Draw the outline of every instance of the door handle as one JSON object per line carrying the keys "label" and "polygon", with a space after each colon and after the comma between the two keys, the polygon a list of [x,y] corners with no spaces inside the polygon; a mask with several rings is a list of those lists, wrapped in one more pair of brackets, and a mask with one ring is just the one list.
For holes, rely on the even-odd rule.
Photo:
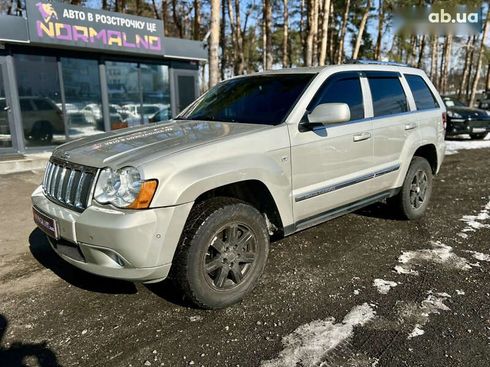
{"label": "door handle", "polygon": [[366,140],[371,138],[371,133],[369,132],[364,132],[357,134],[353,135],[353,140],[354,142],[358,142]]}
{"label": "door handle", "polygon": [[10,106],[7,106],[2,109],[6,112],[8,112],[10,110]]}
{"label": "door handle", "polygon": [[418,125],[414,122],[410,123],[407,123],[405,126],[405,130],[411,130],[416,128],[417,126]]}

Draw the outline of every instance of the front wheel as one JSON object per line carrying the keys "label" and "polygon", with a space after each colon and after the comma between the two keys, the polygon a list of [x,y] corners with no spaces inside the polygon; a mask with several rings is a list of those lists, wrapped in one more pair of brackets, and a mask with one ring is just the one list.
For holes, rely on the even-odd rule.
{"label": "front wheel", "polygon": [[403,184],[399,193],[394,197],[390,199],[390,202],[400,216],[411,220],[418,219],[424,215],[428,205],[432,192],[433,176],[431,166],[425,158],[420,157],[415,157],[413,158]]}
{"label": "front wheel", "polygon": [[470,134],[470,138],[473,140],[482,140],[486,137],[487,133],[473,133],[475,134]]}
{"label": "front wheel", "polygon": [[268,257],[269,245],[269,237],[265,220],[259,211],[246,203],[231,198],[214,198],[198,204],[193,209],[187,222],[179,246],[175,255],[171,275],[177,286],[191,302],[201,308],[212,309],[224,308],[239,301],[252,291],[264,269]]}

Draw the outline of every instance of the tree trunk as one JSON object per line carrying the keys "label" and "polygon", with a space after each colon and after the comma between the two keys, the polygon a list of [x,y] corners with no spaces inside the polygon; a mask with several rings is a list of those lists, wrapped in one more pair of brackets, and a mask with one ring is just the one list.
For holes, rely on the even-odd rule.
{"label": "tree trunk", "polygon": [[288,43],[289,18],[288,7],[288,0],[283,0],[283,22],[284,20],[283,28],[282,57],[282,64],[283,68],[287,68],[289,65]]}
{"label": "tree trunk", "polygon": [[320,0],[313,0],[313,12],[314,10],[312,22],[313,30],[313,40],[312,61],[312,65],[317,67],[318,63],[318,34],[319,12],[319,4]]}
{"label": "tree trunk", "polygon": [[361,44],[363,35],[367,22],[371,5],[371,1],[367,0],[366,7],[366,8],[362,17],[355,45],[352,56],[352,59],[357,59],[359,54]]}
{"label": "tree trunk", "polygon": [[107,0],[102,0],[102,4],[101,5],[103,10],[109,10],[108,8],[108,4]]}
{"label": "tree trunk", "polygon": [[346,30],[349,13],[350,4],[350,0],[346,0],[345,6],[342,23],[341,29],[339,35],[338,45],[337,52],[337,64],[338,64],[342,63],[344,55],[343,54],[344,45],[345,37]]}
{"label": "tree trunk", "polygon": [[423,59],[426,43],[426,35],[423,35],[421,41],[418,58],[417,64],[417,68],[422,68]]}
{"label": "tree trunk", "polygon": [[322,33],[320,50],[319,65],[321,66],[325,65],[326,61],[327,48],[328,34],[329,25],[330,11],[330,0],[324,0],[323,4],[322,25]]}
{"label": "tree trunk", "polygon": [[382,38],[383,36],[384,20],[385,13],[384,10],[384,2],[383,0],[379,0],[379,7],[378,12],[379,10],[378,19],[378,29],[377,27],[378,32],[376,42],[374,59],[378,60],[382,59],[381,58]]}
{"label": "tree trunk", "polygon": [[307,26],[306,49],[306,57],[305,64],[307,67],[312,66],[313,62],[313,45],[315,36],[314,31],[314,26],[315,6],[316,0],[308,0],[307,5]]}
{"label": "tree trunk", "polygon": [[467,83],[469,78],[469,72],[472,54],[473,46],[474,46],[472,41],[474,37],[468,36],[468,38],[465,47],[466,50],[462,76],[460,84],[457,95],[460,99],[462,95],[466,88]]}
{"label": "tree trunk", "polygon": [[441,84],[441,89],[444,94],[446,94],[447,93],[448,75],[450,71],[451,58],[452,40],[452,36],[450,33],[448,36],[447,34],[447,39],[445,52],[444,59],[445,60],[444,65],[443,72],[441,76],[442,81]]}
{"label": "tree trunk", "polygon": [[196,40],[200,40],[201,36],[201,1],[199,0],[194,0],[194,10],[193,31],[193,39]]}
{"label": "tree trunk", "polygon": [[305,11],[305,0],[301,0],[300,3],[300,27],[299,31],[300,35],[300,41],[302,46],[303,52],[303,64],[306,65],[306,37],[304,36],[305,28],[305,19],[304,15]]}
{"label": "tree trunk", "polygon": [[263,64],[264,70],[271,69],[273,64],[272,51],[272,7],[271,0],[264,0],[263,16],[264,32],[263,39],[264,43],[263,48],[264,46],[264,61],[263,59],[264,65]]}
{"label": "tree trunk", "polygon": [[330,64],[334,64],[335,52],[335,44],[334,40],[337,39],[333,36],[335,36],[335,18],[334,5],[334,1],[331,1],[330,5],[330,9],[329,14],[330,12],[329,28],[328,47],[328,52]]}
{"label": "tree trunk", "polygon": [[226,48],[226,1],[224,0],[221,3],[221,14],[220,33],[220,37],[221,59],[221,69],[220,67],[221,80],[225,80],[225,74],[227,65],[228,55]]}
{"label": "tree trunk", "polygon": [[[154,14],[155,19],[160,19],[160,15],[158,11],[157,4],[156,6],[156,1],[154,0],[152,0],[152,7]],[[115,1],[116,5],[116,7],[118,2],[117,0]]]}
{"label": "tree trunk", "polygon": [[220,0],[211,0],[210,28],[209,47],[209,87],[212,87],[218,83],[219,75],[219,69],[218,51],[220,32]]}
{"label": "tree trunk", "polygon": [[164,35],[167,36],[169,35],[169,29],[168,31],[169,26],[168,21],[168,0],[162,0],[161,3],[161,15],[163,23],[164,31]]}
{"label": "tree trunk", "polygon": [[483,55],[485,50],[485,42],[487,29],[489,18],[489,13],[488,11],[486,17],[484,21],[482,37],[480,45],[480,49],[478,55],[476,70],[472,85],[470,98],[469,101],[469,106],[472,107],[475,101],[478,84],[480,76],[480,72],[482,64]]}
{"label": "tree trunk", "polygon": [[[173,19],[176,29],[177,27],[178,34],[180,38],[184,38],[183,31],[182,23],[180,14],[178,14],[177,3],[177,1],[176,0],[172,0],[172,7]],[[219,20],[219,15],[218,18]]]}
{"label": "tree trunk", "polygon": [[490,90],[490,64],[488,64],[487,67],[486,79],[485,86],[485,91],[486,91]]}
{"label": "tree trunk", "polygon": [[437,86],[437,74],[438,54],[438,37],[434,35],[432,36],[431,49],[432,47],[431,61],[430,78],[433,84]]}

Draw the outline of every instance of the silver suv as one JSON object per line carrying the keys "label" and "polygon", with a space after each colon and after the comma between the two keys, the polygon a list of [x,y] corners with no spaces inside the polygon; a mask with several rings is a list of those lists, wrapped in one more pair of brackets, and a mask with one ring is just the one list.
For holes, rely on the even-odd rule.
{"label": "silver suv", "polygon": [[286,236],[379,201],[387,200],[394,213],[409,219],[421,218],[428,206],[433,180],[444,158],[445,108],[440,96],[422,70],[394,65],[354,64],[319,68],[280,70],[239,77],[222,82],[199,98],[177,117],[166,124],[119,130],[70,142],[56,149],[48,164],[43,182],[32,195],[35,222],[48,236],[54,250],[66,261],[86,271],[104,276],[142,282],[157,282],[170,277],[190,301],[203,308],[221,308],[241,300],[256,284],[266,265],[271,236]]}

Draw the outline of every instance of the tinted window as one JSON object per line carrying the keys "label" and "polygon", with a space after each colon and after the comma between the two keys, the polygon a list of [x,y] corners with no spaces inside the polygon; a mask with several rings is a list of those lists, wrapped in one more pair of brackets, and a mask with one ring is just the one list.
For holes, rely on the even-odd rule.
{"label": "tinted window", "polygon": [[409,85],[413,95],[417,109],[418,110],[423,110],[427,109],[438,108],[439,105],[424,80],[420,76],[416,75],[404,75]]}
{"label": "tinted window", "polygon": [[407,102],[402,86],[398,77],[386,77],[368,76],[368,79],[371,91],[373,101],[374,115],[375,117],[400,113],[408,111]]}
{"label": "tinted window", "polygon": [[351,114],[351,120],[361,119],[364,118],[364,110],[361,87],[359,78],[356,74],[349,77],[335,76],[328,79],[315,96],[308,108],[308,111],[312,111],[317,105],[325,103],[345,103],[349,106]]}
{"label": "tinted window", "polygon": [[304,90],[314,74],[277,74],[275,75],[265,75],[242,77],[223,82],[213,88],[181,115],[178,119],[202,120],[273,125],[283,122],[288,113]]}
{"label": "tinted window", "polygon": [[53,105],[51,105],[48,101],[41,99],[35,99],[34,102],[36,106],[37,110],[44,111],[49,111],[54,109]]}
{"label": "tinted window", "polygon": [[20,107],[23,113],[24,112],[28,112],[33,111],[33,108],[30,100],[26,99],[20,99]]}

